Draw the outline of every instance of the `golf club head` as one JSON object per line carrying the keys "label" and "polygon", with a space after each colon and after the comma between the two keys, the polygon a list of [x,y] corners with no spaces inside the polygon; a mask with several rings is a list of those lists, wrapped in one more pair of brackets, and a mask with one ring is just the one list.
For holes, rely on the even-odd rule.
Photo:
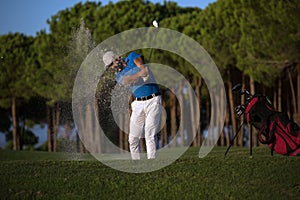
{"label": "golf club head", "polygon": [[154,27],[158,28],[158,26],[159,26],[157,21],[155,20],[154,19],[152,23]]}
{"label": "golf club head", "polygon": [[239,105],[234,108],[235,115],[236,113],[237,118],[241,117],[244,113],[245,111],[245,107],[243,105]]}
{"label": "golf club head", "polygon": [[232,87],[232,90],[235,94],[236,93],[240,92],[242,88],[242,85],[243,84],[240,83],[236,84],[236,85]]}
{"label": "golf club head", "polygon": [[246,91],[245,89],[241,91],[240,94],[241,95],[249,94],[247,93],[247,89]]}

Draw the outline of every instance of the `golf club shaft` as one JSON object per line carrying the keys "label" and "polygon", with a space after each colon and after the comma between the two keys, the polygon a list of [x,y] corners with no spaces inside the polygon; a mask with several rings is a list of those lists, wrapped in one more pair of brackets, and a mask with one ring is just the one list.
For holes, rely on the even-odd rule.
{"label": "golf club shaft", "polygon": [[225,158],[226,156],[229,151],[229,150],[232,146],[234,141],[238,135],[239,132],[243,125],[245,121],[245,119],[243,119],[237,131],[236,132],[235,136],[234,137],[231,141],[229,146],[226,151],[224,155]]}
{"label": "golf club shaft", "polygon": [[[153,49],[155,48],[151,48],[151,49],[148,61],[147,63],[150,63],[152,57]],[[158,32],[158,25],[157,25],[155,34],[153,38],[152,43],[152,45],[155,40]]]}

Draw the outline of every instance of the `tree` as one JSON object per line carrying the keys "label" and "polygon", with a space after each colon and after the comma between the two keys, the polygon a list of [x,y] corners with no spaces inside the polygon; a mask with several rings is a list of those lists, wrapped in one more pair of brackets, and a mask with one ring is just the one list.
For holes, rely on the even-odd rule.
{"label": "tree", "polygon": [[[238,44],[240,37],[240,29],[238,25],[235,20],[236,15],[239,15],[234,7],[235,1],[229,0],[221,0],[209,5],[201,14],[201,20],[199,20],[200,31],[199,38],[200,42],[213,58],[225,80],[228,91],[227,95],[229,104],[229,112],[232,126],[232,130],[235,134],[237,125],[236,119],[234,113],[234,98],[231,89],[234,81],[233,74],[235,71],[237,63],[235,54],[234,53],[234,47]],[[228,132],[227,138],[231,137],[229,132]]]}
{"label": "tree", "polygon": [[0,106],[6,108],[11,106],[11,112],[13,132],[13,150],[20,150],[21,146],[20,139],[19,124],[18,111],[19,101],[24,99],[27,100],[34,94],[30,88],[28,76],[28,66],[27,62],[31,55],[31,49],[33,41],[33,37],[28,37],[19,33],[11,34],[4,35],[0,37],[0,42],[2,46],[0,53],[1,57],[0,66],[1,70],[0,79],[0,86],[1,90],[0,97]]}
{"label": "tree", "polygon": [[[56,151],[56,143],[57,133],[61,120],[61,110],[64,109],[64,105],[70,108],[72,93],[73,83],[81,63],[87,54],[93,47],[91,40],[90,32],[86,34],[84,19],[90,24],[93,17],[93,13],[96,9],[97,4],[88,2],[83,5],[79,3],[74,6],[70,9],[63,10],[50,18],[52,19],[47,21],[50,26],[51,34],[47,34],[42,31],[38,34],[35,45],[36,54],[38,58],[37,61],[35,74],[33,78],[37,84],[33,88],[36,92],[47,100],[48,109],[47,107],[48,139],[48,151]],[[70,123],[70,121],[68,120],[63,123]],[[68,116],[64,117],[71,119],[72,117]],[[78,35],[78,30],[82,30]],[[89,45],[91,46],[85,46],[85,44]],[[70,111],[68,115],[71,115]]]}
{"label": "tree", "polygon": [[[261,1],[241,1],[238,3],[242,5],[241,16],[235,20],[240,24],[242,35],[236,53],[238,63],[238,67],[250,76],[252,83],[255,81],[269,87],[273,85],[275,80],[284,77],[279,77],[282,72],[283,68],[287,67],[296,66],[299,61],[299,46],[300,36],[299,38],[300,5],[299,1],[294,0],[290,1],[281,0],[277,1],[276,0],[268,1],[265,0]],[[291,88],[293,113],[294,115],[294,119],[300,122],[299,111],[300,102],[296,103],[296,91],[292,84],[290,84]],[[288,68],[287,71],[290,83],[292,81],[292,77]],[[298,86],[298,94],[300,91]],[[253,88],[251,92],[255,92]],[[295,72],[297,73],[297,66]],[[300,75],[298,79],[300,81]]]}
{"label": "tree", "polygon": [[[21,139],[20,143],[23,148],[24,144],[26,146],[33,146],[38,143],[38,138],[39,137],[35,136],[33,132],[27,129],[20,129],[19,131],[22,136]],[[6,140],[7,142],[15,140],[13,138],[13,134],[10,130],[6,136]]]}
{"label": "tree", "polygon": [[47,130],[48,138],[48,151],[53,151],[53,127],[52,120],[54,117],[52,114],[52,108],[55,102],[55,99],[59,96],[58,92],[59,92],[55,85],[54,75],[55,71],[55,66],[57,66],[60,60],[58,55],[60,55],[58,51],[55,47],[56,43],[52,35],[47,34],[44,32],[39,32],[35,40],[34,47],[34,52],[36,56],[36,59],[32,61],[32,70],[31,68],[32,76],[31,75],[32,83],[32,90],[45,99],[47,102],[46,120],[48,125],[48,132]]}

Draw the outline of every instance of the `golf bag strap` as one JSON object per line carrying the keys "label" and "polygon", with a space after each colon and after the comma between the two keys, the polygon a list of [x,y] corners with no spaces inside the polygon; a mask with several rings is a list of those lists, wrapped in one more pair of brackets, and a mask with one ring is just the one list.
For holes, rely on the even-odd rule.
{"label": "golf bag strap", "polygon": [[[259,141],[263,144],[267,144],[269,142],[267,140],[269,139],[265,138],[267,139],[263,139],[262,134],[263,136],[263,132],[267,129],[266,128],[265,124],[259,131],[258,133],[258,137]],[[266,137],[268,136],[264,136]]]}
{"label": "golf bag strap", "polygon": [[271,152],[271,156],[275,155],[274,154],[275,140],[273,140],[272,145]]}
{"label": "golf bag strap", "polygon": [[[274,114],[270,114],[267,118],[267,122],[266,120],[267,126],[266,124],[264,125],[263,126],[259,131],[257,136],[258,136],[259,141],[263,144],[269,144],[273,142],[274,138],[274,133],[276,129],[276,126],[277,124],[275,119],[274,124],[271,131],[270,131],[267,130],[268,128],[270,124],[271,120],[271,117],[274,116],[275,113],[272,113]],[[262,136],[263,134],[266,130],[268,131],[265,134],[265,140]]]}
{"label": "golf bag strap", "polygon": [[269,144],[273,142],[274,142],[274,133],[276,129],[276,122],[275,122],[273,127],[271,131],[268,133],[266,133],[265,138],[264,140],[262,136],[263,135],[265,134],[263,134],[267,128],[266,129],[266,125],[265,125],[260,129],[258,133],[258,137],[259,141],[263,144]]}
{"label": "golf bag strap", "polygon": [[[274,154],[275,140],[274,135],[276,128],[277,124],[276,121],[275,121],[271,131],[268,134],[268,132],[264,134],[263,133],[267,130],[266,125],[263,126],[259,131],[257,136],[258,136],[259,141],[263,144],[272,144],[271,149],[271,153],[272,157]],[[265,136],[265,140],[262,136],[263,135]]]}
{"label": "golf bag strap", "polygon": [[269,137],[270,135],[270,142],[272,143],[271,152],[272,157],[274,154],[274,149],[276,141],[274,135],[276,129],[277,123],[275,120],[274,125],[271,131],[270,132]]}

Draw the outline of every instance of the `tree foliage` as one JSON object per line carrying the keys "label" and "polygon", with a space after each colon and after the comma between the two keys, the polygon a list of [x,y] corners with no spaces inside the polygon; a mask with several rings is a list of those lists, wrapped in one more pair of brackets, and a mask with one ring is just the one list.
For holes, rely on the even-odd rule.
{"label": "tree foliage", "polygon": [[1,46],[0,53],[1,57],[0,64],[1,73],[0,74],[0,91],[1,89],[0,98],[0,102],[3,107],[7,107],[11,105],[9,100],[13,97],[19,98],[28,99],[33,95],[29,82],[28,75],[27,71],[28,67],[27,63],[31,53],[31,46],[33,42],[33,38],[25,36],[25,35],[18,33],[0,36],[0,40]]}

